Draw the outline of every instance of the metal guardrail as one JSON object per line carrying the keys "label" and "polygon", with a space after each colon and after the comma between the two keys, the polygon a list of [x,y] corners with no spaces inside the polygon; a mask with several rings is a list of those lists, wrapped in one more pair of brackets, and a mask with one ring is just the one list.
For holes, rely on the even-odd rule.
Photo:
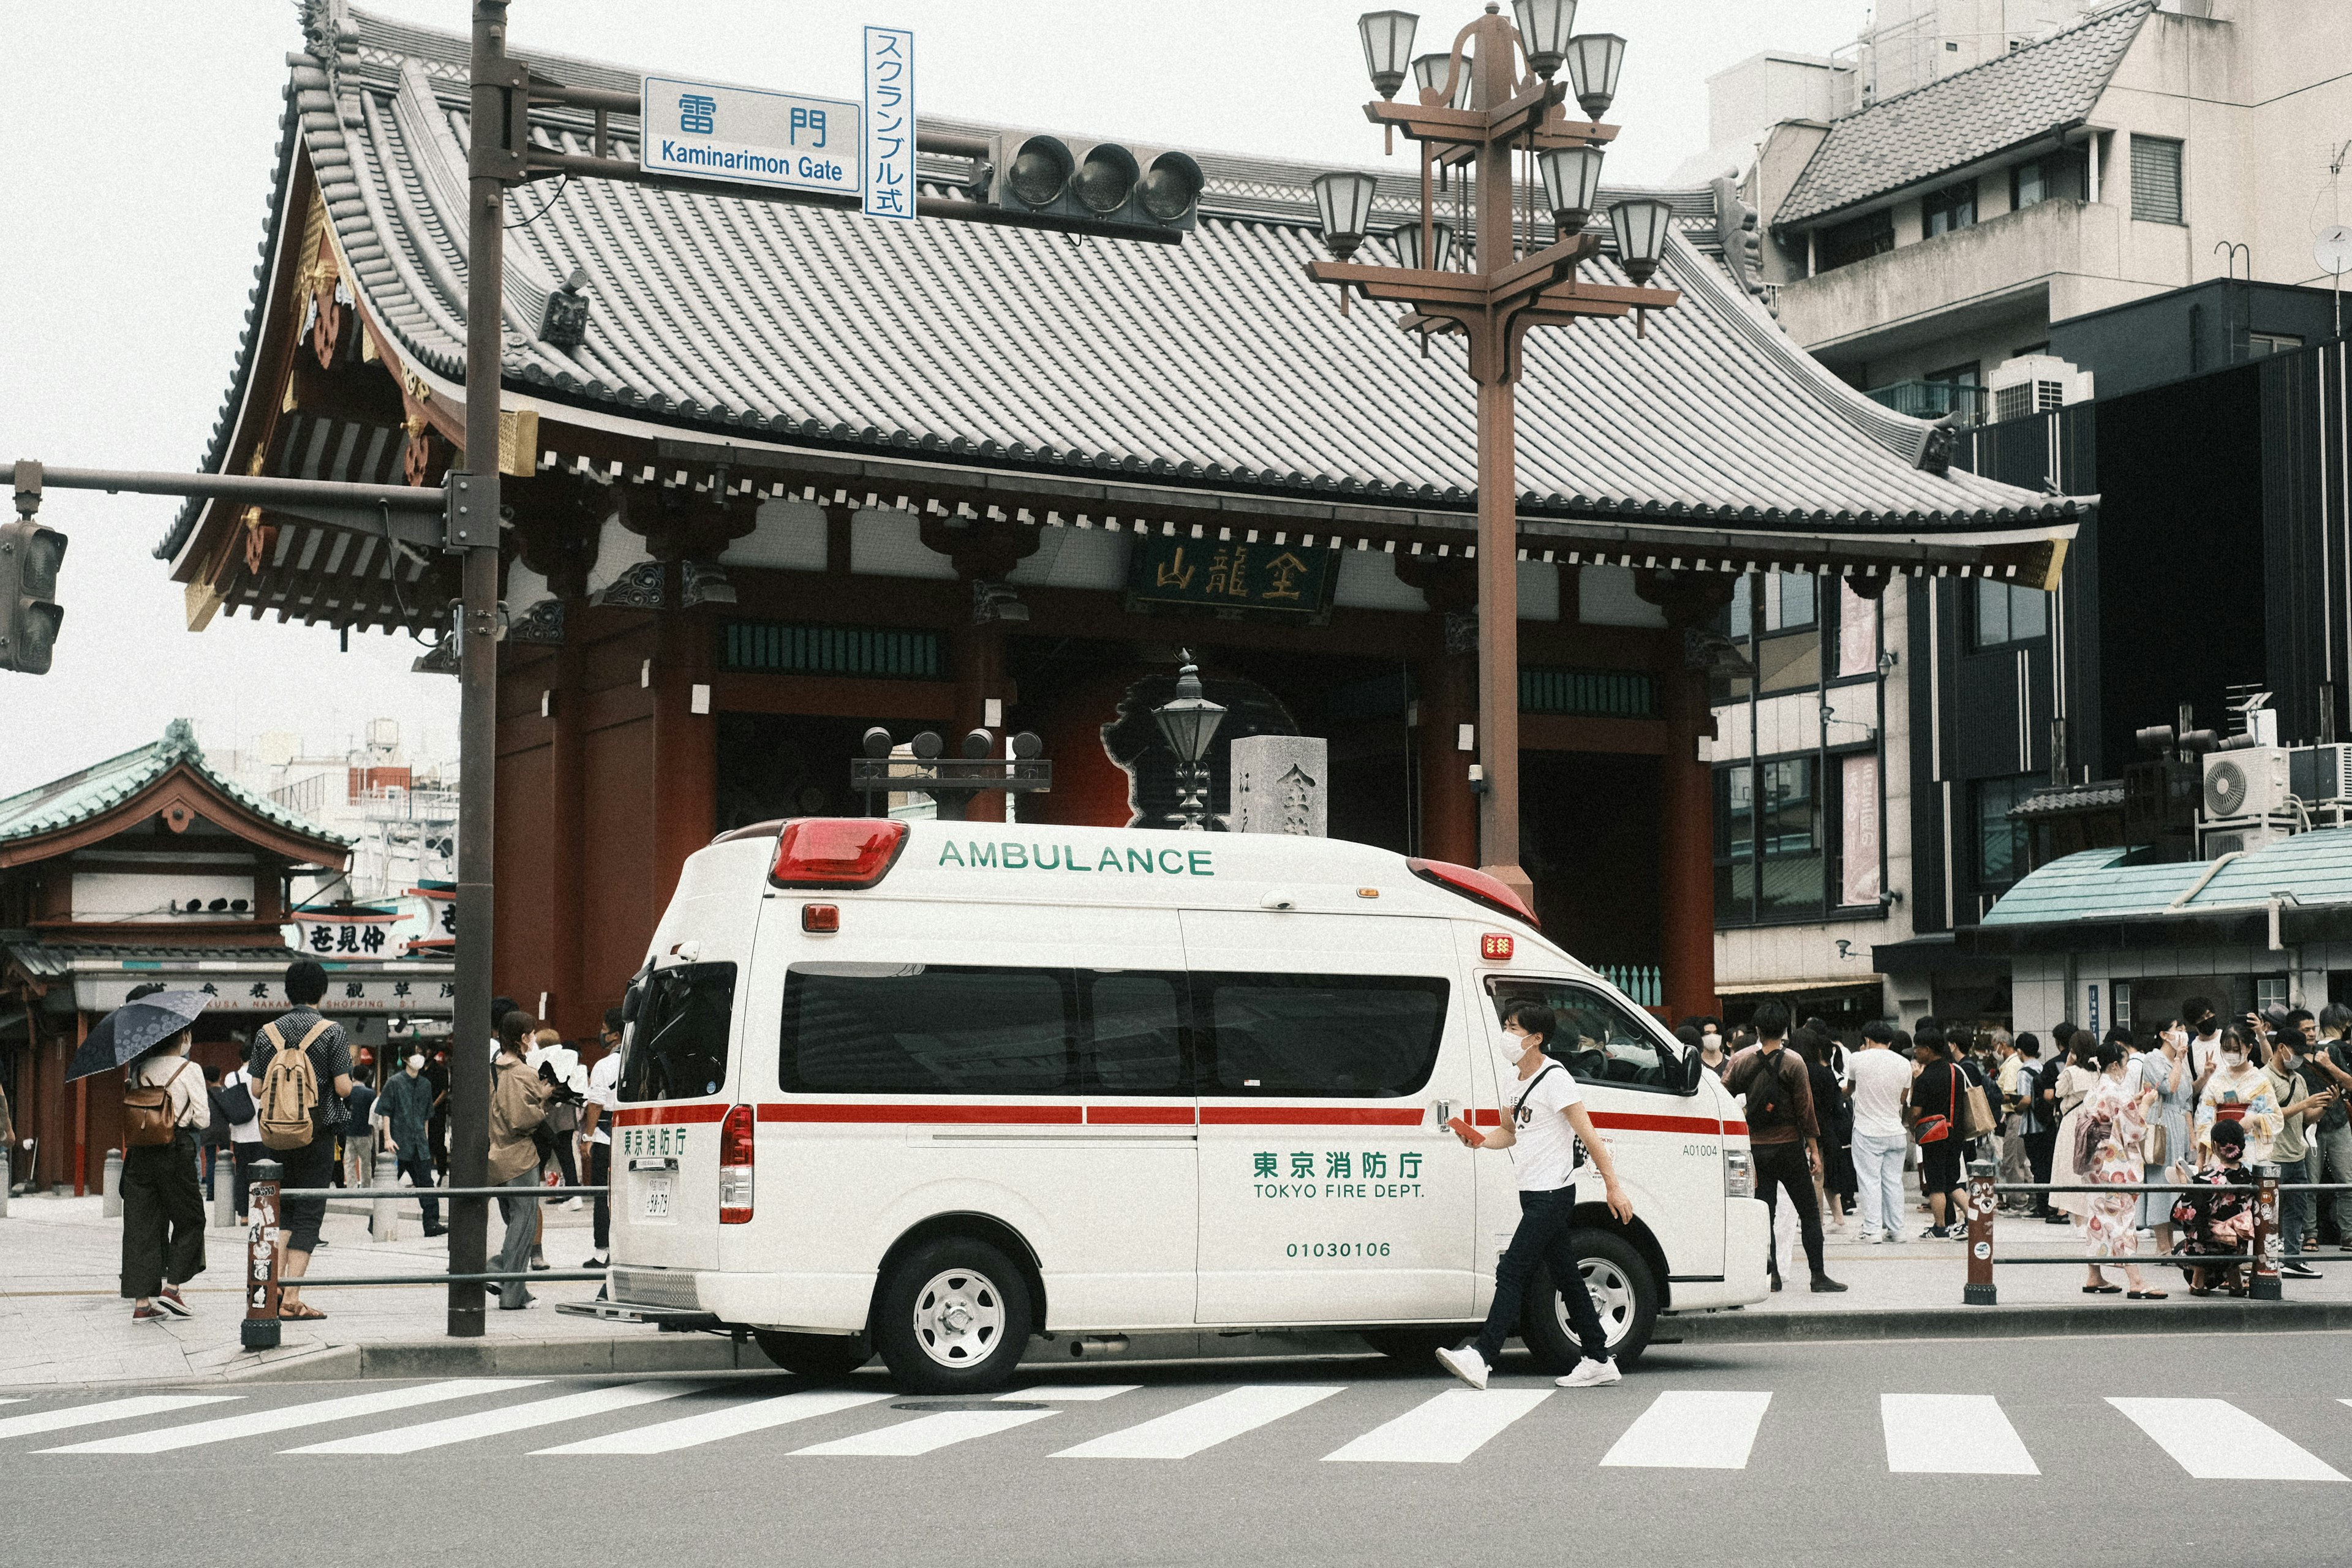
{"label": "metal guardrail", "polygon": [[1963,1304],[1998,1304],[1992,1272],[1996,1263],[2011,1266],[2058,1265],[2118,1267],[2127,1262],[2149,1267],[2196,1268],[2251,1266],[2248,1293],[2251,1300],[2283,1300],[2282,1268],[2288,1256],[2278,1227],[2282,1193],[2337,1193],[2352,1191],[2352,1184],[2281,1183],[2274,1163],[2251,1167],[2252,1183],[2231,1187],[2252,1191],[2254,1226],[2249,1253],[2235,1255],[2148,1254],[2122,1258],[2095,1258],[2084,1253],[1996,1258],[1992,1226],[2001,1193],[2054,1193],[2117,1195],[2153,1193],[2210,1193],[2230,1190],[2211,1184],[2102,1184],[1998,1183],[1994,1163],[1979,1160],[1969,1166],[1967,1220],[1968,1279],[1963,1292]]}

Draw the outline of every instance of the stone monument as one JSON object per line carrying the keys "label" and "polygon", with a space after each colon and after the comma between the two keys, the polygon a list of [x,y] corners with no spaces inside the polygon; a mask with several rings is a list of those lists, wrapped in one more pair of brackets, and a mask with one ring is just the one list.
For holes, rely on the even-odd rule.
{"label": "stone monument", "polygon": [[1328,837],[1328,742],[1321,737],[1263,734],[1234,740],[1230,747],[1232,826],[1236,832]]}

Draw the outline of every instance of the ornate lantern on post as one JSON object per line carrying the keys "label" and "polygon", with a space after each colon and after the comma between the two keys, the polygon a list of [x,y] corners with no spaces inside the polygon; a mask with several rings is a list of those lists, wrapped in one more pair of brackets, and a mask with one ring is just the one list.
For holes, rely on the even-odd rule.
{"label": "ornate lantern on post", "polygon": [[[1619,286],[1579,278],[1578,263],[1600,252],[1601,240],[1584,226],[1598,206],[1601,153],[1618,130],[1599,121],[1613,100],[1626,40],[1612,34],[1572,36],[1576,0],[1512,0],[1516,26],[1495,2],[1459,32],[1449,51],[1412,60],[1417,101],[1396,101],[1388,77],[1402,49],[1393,13],[1377,13],[1361,23],[1377,100],[1365,107],[1370,122],[1423,143],[1420,222],[1392,233],[1400,268],[1353,263],[1371,205],[1372,176],[1352,173],[1324,174],[1314,184],[1330,260],[1309,263],[1309,277],[1349,291],[1409,307],[1396,324],[1416,333],[1461,333],[1477,395],[1478,708],[1480,857],[1486,870],[1525,898],[1533,890],[1519,861],[1515,395],[1527,330],[1671,307],[1679,297],[1670,289]],[[1612,224],[1629,276],[1641,285],[1656,273],[1672,213],[1639,201],[1620,203]],[[1540,173],[1559,231],[1555,240],[1521,246],[1514,216],[1514,154],[1531,160],[1527,184]],[[1441,167],[1465,181],[1476,217],[1468,234],[1444,234],[1435,221],[1435,174]],[[1467,247],[1466,270],[1444,270],[1445,238]],[[1565,107],[1571,94],[1591,123],[1572,121]]]}
{"label": "ornate lantern on post", "polygon": [[1206,699],[1192,656],[1185,649],[1175,698],[1153,710],[1155,721],[1179,763],[1179,810],[1184,816],[1183,831],[1206,831],[1202,819],[1208,812],[1209,775],[1203,762],[1227,709]]}

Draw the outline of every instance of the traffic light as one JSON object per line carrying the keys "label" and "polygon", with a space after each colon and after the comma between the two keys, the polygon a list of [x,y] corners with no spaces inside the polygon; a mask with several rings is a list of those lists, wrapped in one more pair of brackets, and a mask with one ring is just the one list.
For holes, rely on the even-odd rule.
{"label": "traffic light", "polygon": [[68,540],[63,533],[41,525],[33,518],[40,497],[39,468],[37,464],[18,463],[16,472],[16,504],[20,517],[0,527],[0,668],[32,674],[47,674],[63,611],[54,601],[58,568]]}
{"label": "traffic light", "polygon": [[991,200],[1006,212],[1046,214],[1164,233],[1192,231],[1205,178],[1197,162],[1181,151],[1075,141],[1045,133],[1006,131],[996,138]]}

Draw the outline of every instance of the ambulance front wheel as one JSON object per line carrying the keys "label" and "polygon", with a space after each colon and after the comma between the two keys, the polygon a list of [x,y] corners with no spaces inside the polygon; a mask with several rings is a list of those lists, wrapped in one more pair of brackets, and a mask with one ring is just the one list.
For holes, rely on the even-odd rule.
{"label": "ambulance front wheel", "polygon": [[871,1359],[872,1352],[863,1334],[844,1336],[755,1330],[752,1335],[763,1353],[777,1365],[792,1373],[820,1381],[834,1381],[847,1377]]}
{"label": "ambulance front wheel", "polygon": [[1011,1378],[1031,1337],[1034,1305],[1021,1272],[998,1248],[970,1237],[948,1237],[919,1247],[897,1265],[885,1286],[877,1315],[876,1345],[902,1391],[922,1394],[982,1393],[1002,1388]]}
{"label": "ambulance front wheel", "polygon": [[[1580,1228],[1575,1232],[1575,1247],[1583,1276],[1582,1283],[1591,1297],[1613,1361],[1629,1370],[1647,1347],[1656,1321],[1659,1289],[1650,1266],[1630,1241],[1610,1231]],[[1538,1269],[1522,1326],[1524,1341],[1541,1368],[1557,1374],[1570,1372],[1581,1358],[1581,1348],[1570,1326],[1565,1303],[1548,1269]]]}

